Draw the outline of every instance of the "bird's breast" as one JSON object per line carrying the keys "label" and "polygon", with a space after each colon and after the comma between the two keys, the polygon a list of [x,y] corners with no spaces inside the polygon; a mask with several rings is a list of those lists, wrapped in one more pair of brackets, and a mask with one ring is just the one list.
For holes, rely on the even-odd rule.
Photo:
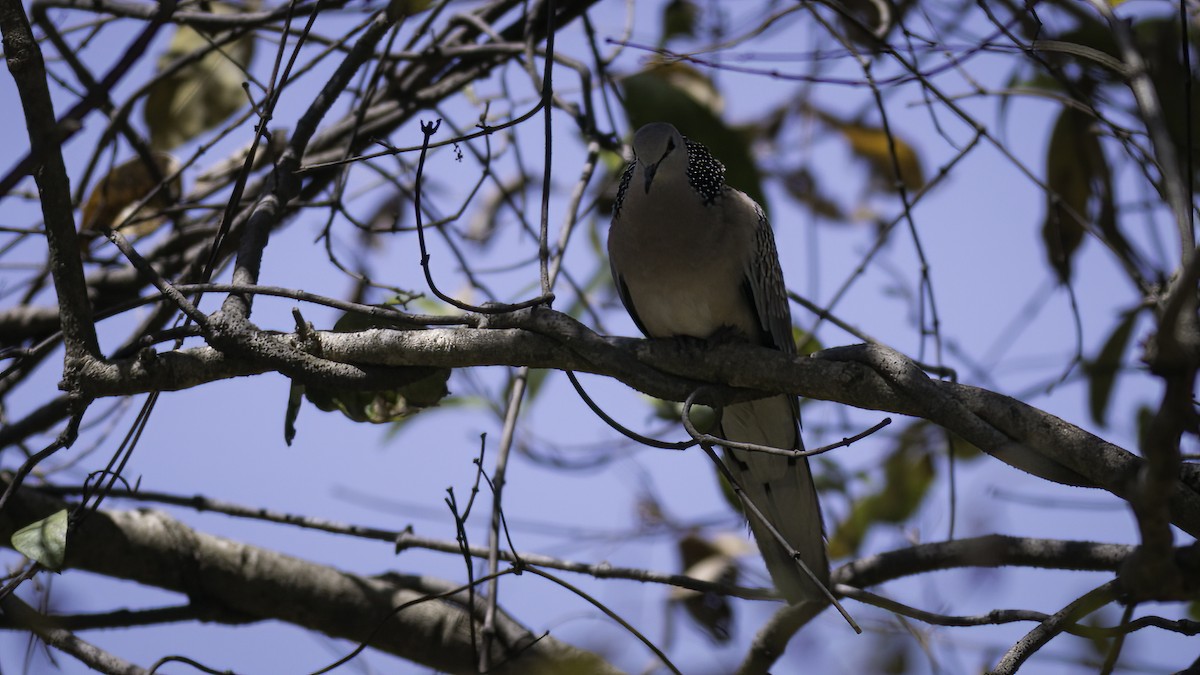
{"label": "bird's breast", "polygon": [[744,292],[746,265],[752,250],[753,237],[732,229],[718,208],[693,206],[660,209],[634,202],[614,223],[610,232],[609,247],[613,265],[625,284],[635,313],[651,337],[682,335],[705,338],[725,327],[736,328],[748,336],[756,336],[760,330],[754,310]]}

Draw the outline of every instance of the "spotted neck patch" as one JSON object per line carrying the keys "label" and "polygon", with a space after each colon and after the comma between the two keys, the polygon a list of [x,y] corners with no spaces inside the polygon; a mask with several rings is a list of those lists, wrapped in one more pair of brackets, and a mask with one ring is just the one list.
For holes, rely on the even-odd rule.
{"label": "spotted neck patch", "polygon": [[623,173],[619,181],[617,193],[613,206],[613,214],[615,218],[619,214],[626,195],[634,173],[636,164],[636,160],[630,163]]}
{"label": "spotted neck patch", "polygon": [[714,157],[705,146],[685,137],[688,160],[687,175],[690,186],[700,195],[705,205],[713,205],[721,195],[724,188],[724,182],[725,168],[721,162]]}

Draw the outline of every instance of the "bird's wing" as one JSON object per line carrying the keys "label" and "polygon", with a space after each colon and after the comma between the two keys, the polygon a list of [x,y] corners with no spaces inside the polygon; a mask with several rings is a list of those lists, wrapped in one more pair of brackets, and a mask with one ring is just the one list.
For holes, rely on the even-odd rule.
{"label": "bird's wing", "polygon": [[610,254],[610,271],[619,297],[623,305],[639,330],[644,335],[648,336],[650,335],[640,318],[627,285],[613,262]]}
{"label": "bird's wing", "polygon": [[737,192],[739,197],[752,207],[757,217],[757,226],[754,232],[755,244],[753,252],[746,262],[745,273],[746,287],[769,345],[789,355],[797,353],[793,336],[790,311],[779,258],[771,226],[763,210],[746,195]]}

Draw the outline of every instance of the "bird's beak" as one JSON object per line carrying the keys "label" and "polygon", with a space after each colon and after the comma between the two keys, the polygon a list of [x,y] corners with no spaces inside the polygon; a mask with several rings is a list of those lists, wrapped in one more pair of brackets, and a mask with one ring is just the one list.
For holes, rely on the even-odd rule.
{"label": "bird's beak", "polygon": [[648,194],[657,171],[658,163],[643,165],[644,179],[644,188],[646,193]]}

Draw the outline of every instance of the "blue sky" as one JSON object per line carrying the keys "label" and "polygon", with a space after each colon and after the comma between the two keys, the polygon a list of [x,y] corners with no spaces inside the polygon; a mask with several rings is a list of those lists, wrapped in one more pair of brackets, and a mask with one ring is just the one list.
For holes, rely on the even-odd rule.
{"label": "blue sky", "polygon": [[[267,374],[163,395],[126,474],[144,489],[210,497],[277,510],[399,530],[411,524],[419,535],[453,540],[455,523],[441,504],[449,486],[464,500],[474,480],[480,433],[488,433],[487,467],[494,461],[501,421],[478,406],[447,408],[419,416],[396,435],[305,406],[291,448],[281,438],[289,382]],[[1065,292],[1051,287],[1038,232],[1044,203],[1040,190],[995,149],[983,142],[911,213],[931,272],[945,343],[982,360],[1014,322],[1024,326],[997,364],[987,364],[988,387],[1015,394],[1054,379],[1074,347],[1073,322]],[[504,503],[517,548],[572,559],[675,571],[674,533],[639,534],[636,503],[648,487],[675,522],[718,522],[705,532],[744,530],[719,494],[713,471],[701,453],[635,449],[589,413],[557,373],[525,410],[518,440],[540,450],[559,443],[564,460],[614,458],[596,469],[554,472],[518,453],[510,467]],[[1118,500],[1101,492],[1054,487],[987,458],[958,467],[957,536],[991,533],[1136,543],[1132,517]],[[144,666],[171,652],[240,672],[309,672],[339,657],[349,647],[286,625],[184,626],[87,633],[83,637]],[[890,596],[933,611],[971,615],[999,607],[1054,611],[1106,579],[1104,575],[1012,570],[963,570],[906,580],[883,588]],[[368,575],[393,570],[465,579],[459,556],[411,550],[396,558],[388,545],[167,508],[200,531],[226,536]],[[872,225],[817,223],[774,184],[766,185],[786,277],[793,289],[822,304],[858,264],[875,236]],[[667,588],[569,576],[653,639],[662,640],[667,619],[676,625],[669,653],[684,673],[730,670],[775,605],[738,602],[736,636],[729,647],[714,646],[677,611],[665,620]],[[607,654],[622,668],[638,671],[651,663],[651,654],[590,606],[543,581],[528,576],[503,580],[500,602],[528,627]],[[836,309],[841,318],[912,356],[922,347],[907,298],[919,280],[912,237],[900,229]],[[323,213],[298,219],[273,237],[264,261],[262,282],[338,297],[349,292],[352,281],[332,268],[315,240],[323,224]],[[1076,279],[1086,354],[1094,354],[1136,295],[1103,247],[1089,240],[1078,255]],[[817,126],[792,130],[788,145],[759,149],[762,164],[811,164],[843,203],[854,204],[864,195],[865,170],[834,134]],[[1086,389],[1077,372],[1061,387],[1023,399],[1133,450],[1135,405],[1156,400],[1159,388],[1146,375],[1123,377],[1108,430],[1096,430],[1087,413]],[[993,97],[959,101],[1003,140],[1007,149],[1040,176],[1056,103],[1032,97],[1014,97],[1001,128]],[[175,595],[74,572],[53,578],[53,607],[66,613],[182,603]],[[1032,626],[1019,624],[975,629],[913,629],[930,643],[943,672],[973,671],[989,663]],[[793,642],[778,671],[810,666],[824,672],[850,672],[860,663],[862,645],[834,612],[826,612]],[[916,86],[885,96],[892,127],[917,148],[930,175],[956,154],[937,131]],[[717,75],[731,123],[743,122],[796,95],[802,85],[773,77],[722,72]],[[584,155],[570,119],[556,112],[550,226],[555,238]],[[948,536],[948,487],[942,480],[922,510],[901,528],[871,534],[864,553]],[[424,291],[412,232],[384,237],[370,264],[377,280]],[[429,156],[427,198],[449,213],[480,168],[444,149]],[[867,427],[883,415],[814,402],[804,407],[806,440],[810,448]],[[1196,650],[1182,639],[1144,631],[1130,638],[1126,655],[1151,671],[1190,662]],[[663,430],[639,395],[619,384],[588,377],[588,390],[625,424]],[[480,270],[529,258],[536,246],[507,217],[490,249],[466,249]],[[603,241],[606,224],[588,215],[573,237],[565,268],[585,282],[607,266],[588,245],[593,233]],[[801,14],[755,40],[747,52],[809,51],[817,30]],[[895,440],[888,432],[833,454],[843,472],[872,471]],[[811,90],[811,102],[848,115],[868,108],[869,90],[820,84]],[[52,359],[10,404],[13,420],[53,393],[61,361]],[[1087,649],[1081,640],[1064,636],[1041,652],[1027,672],[1071,672],[1069,660]],[[536,267],[484,276],[505,301],[532,296]],[[993,88],[1005,85],[1012,55],[978,56],[965,67],[972,77]],[[443,290],[469,301],[453,258],[433,237],[433,269]],[[292,302],[259,298],[254,317],[259,326],[290,331]],[[277,112],[277,126],[289,127],[329,64],[302,81]],[[590,293],[612,334],[637,334],[605,287]],[[103,123],[96,114],[65,152],[75,180]],[[454,376],[453,393],[466,395],[475,383],[500,392],[507,376],[500,368]],[[630,41],[652,45],[658,37],[657,3],[641,2]],[[620,37],[625,4],[610,1],[591,13],[600,36]],[[23,662],[24,636],[0,635],[0,669],[17,671]],[[520,129],[521,153],[540,179],[541,125]],[[372,652],[360,659],[366,672],[426,672],[421,668]],[[847,607],[868,630],[898,630],[884,612],[848,602]],[[107,460],[112,440],[57,479],[75,482]],[[438,113],[468,127],[479,114],[479,106],[459,97]],[[6,200],[5,225],[29,225],[39,217],[32,205]],[[25,148],[18,109],[0,105],[0,124],[11,130],[12,146]],[[734,27],[746,27],[759,18],[757,2],[729,9]],[[559,35],[559,50],[586,58],[577,26]],[[887,220],[901,212],[898,199],[875,196],[867,204]],[[123,319],[102,324],[101,340],[112,346],[133,323]],[[516,69],[502,79],[519,92],[517,108],[530,104],[526,81]],[[844,515],[849,504],[837,496],[824,500],[827,527]],[[150,57],[113,94],[118,101],[151,71]],[[514,152],[497,139],[498,174],[512,175]],[[966,93],[969,84],[951,71],[936,81],[946,92]],[[818,336],[826,346],[857,341],[827,324]],[[938,119],[958,141],[969,139],[964,126],[939,109]],[[304,316],[319,326],[331,326],[335,313],[305,305]],[[358,16],[324,18],[318,29],[331,36]],[[415,122],[389,139],[398,146],[420,142]],[[561,69],[555,81],[565,96],[577,96],[577,80]],[[119,41],[94,48],[88,63],[116,57]],[[617,64],[622,73],[634,70],[644,55],[629,49]],[[470,531],[474,543],[485,543],[485,514],[480,510]],[[270,45],[263,42],[254,69],[268,73]],[[361,199],[360,213],[370,211],[384,193],[377,189]],[[747,583],[765,582],[760,563],[750,559]],[[847,60],[825,75],[856,76],[856,66]],[[1049,295],[1035,316],[1021,315],[1032,298]],[[1119,182],[1122,200],[1136,198],[1127,172]],[[0,100],[14,100],[12,80],[2,76]],[[344,222],[334,232],[340,246],[354,243]],[[372,187],[366,172],[358,173],[350,191]],[[495,79],[471,92],[484,97],[498,91]],[[84,441],[52,462],[69,462],[88,443]],[[965,372],[963,361],[947,348],[945,361]],[[65,673],[82,672],[82,667],[59,655]],[[23,260],[40,260],[40,248],[26,245]],[[912,672],[937,672],[931,662],[917,662]],[[250,136],[236,133],[226,144],[235,148]],[[564,308],[575,299],[564,290],[556,307]],[[36,656],[32,672],[48,667],[44,656]],[[112,500],[106,506],[132,509],[136,504]],[[794,307],[799,326],[813,319]],[[804,73],[806,63],[777,66]]]}

